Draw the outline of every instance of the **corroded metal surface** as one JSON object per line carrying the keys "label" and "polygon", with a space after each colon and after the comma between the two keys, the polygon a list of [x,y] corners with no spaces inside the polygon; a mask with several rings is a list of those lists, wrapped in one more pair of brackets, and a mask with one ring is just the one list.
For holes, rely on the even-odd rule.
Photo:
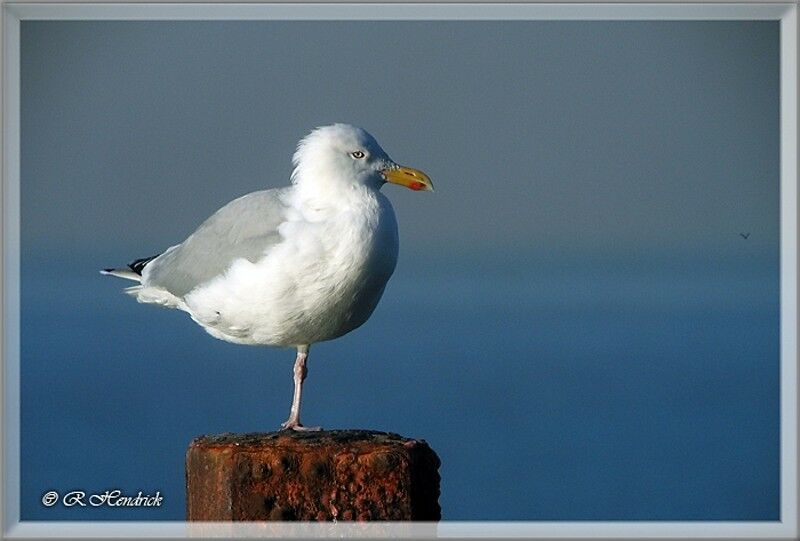
{"label": "corroded metal surface", "polygon": [[372,521],[379,520],[402,521],[434,521],[440,519],[438,457],[426,442],[402,437],[397,434],[358,430],[311,432],[284,431],[271,433],[227,434],[198,437],[190,443],[186,459],[187,521]]}

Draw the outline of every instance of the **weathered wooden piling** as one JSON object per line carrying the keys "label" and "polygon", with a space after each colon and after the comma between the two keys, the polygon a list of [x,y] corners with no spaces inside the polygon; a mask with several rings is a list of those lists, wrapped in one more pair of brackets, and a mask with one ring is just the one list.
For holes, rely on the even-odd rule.
{"label": "weathered wooden piling", "polygon": [[414,440],[390,433],[359,430],[300,432],[288,430],[271,433],[231,434],[198,437],[190,443],[186,458],[187,521],[438,521],[441,517],[439,502],[439,458],[424,440]]}

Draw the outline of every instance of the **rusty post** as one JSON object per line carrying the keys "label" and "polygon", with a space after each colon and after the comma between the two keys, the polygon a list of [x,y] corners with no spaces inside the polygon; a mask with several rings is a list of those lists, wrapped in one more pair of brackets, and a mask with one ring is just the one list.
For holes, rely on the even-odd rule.
{"label": "rusty post", "polygon": [[438,521],[441,517],[439,503],[439,458],[426,442],[402,437],[396,434],[359,430],[343,430],[312,432],[296,432],[291,430],[270,433],[230,434],[198,437],[190,443],[186,458],[187,521]]}

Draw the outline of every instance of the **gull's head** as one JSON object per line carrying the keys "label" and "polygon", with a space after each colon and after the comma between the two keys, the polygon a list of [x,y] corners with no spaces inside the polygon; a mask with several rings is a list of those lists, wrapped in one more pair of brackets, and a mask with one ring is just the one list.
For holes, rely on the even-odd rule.
{"label": "gull's head", "polygon": [[296,184],[305,184],[336,189],[344,189],[362,186],[378,189],[387,182],[402,185],[416,191],[430,191],[434,188],[429,177],[421,171],[395,163],[368,132],[361,128],[345,124],[336,124],[318,128],[300,141],[293,158],[294,169],[291,180]]}

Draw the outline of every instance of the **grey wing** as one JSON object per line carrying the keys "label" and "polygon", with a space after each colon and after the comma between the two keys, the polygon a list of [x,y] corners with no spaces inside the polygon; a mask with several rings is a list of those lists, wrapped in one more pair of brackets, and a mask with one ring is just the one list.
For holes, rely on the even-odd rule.
{"label": "grey wing", "polygon": [[286,220],[286,207],[280,198],[288,188],[281,188],[250,193],[227,204],[211,216],[181,244],[172,247],[145,266],[143,274],[143,285],[163,288],[178,297],[184,296],[197,286],[225,272],[234,260],[244,258],[252,262],[259,260],[267,249],[281,240],[277,227]]}

